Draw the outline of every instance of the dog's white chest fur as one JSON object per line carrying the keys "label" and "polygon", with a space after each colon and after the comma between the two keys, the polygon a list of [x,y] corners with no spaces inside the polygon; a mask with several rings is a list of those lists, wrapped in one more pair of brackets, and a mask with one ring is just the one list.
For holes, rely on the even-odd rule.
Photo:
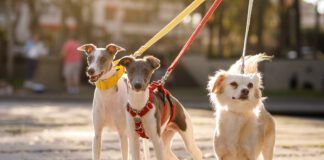
{"label": "dog's white chest fur", "polygon": [[[222,140],[229,144],[233,144],[240,143],[242,140],[243,142],[242,137],[248,136],[244,134],[248,132],[251,133],[252,132],[256,133],[260,131],[258,131],[259,126],[258,119],[256,115],[253,112],[248,114],[241,114],[232,112],[224,111],[218,111],[216,117],[216,123],[218,124],[216,130],[215,134],[219,137],[226,136],[226,139]],[[232,135],[230,136],[228,138],[228,135]]]}
{"label": "dog's white chest fur", "polygon": [[115,129],[117,125],[118,126],[125,126],[126,102],[127,104],[127,90],[125,82],[124,83],[122,79],[118,81],[117,88],[115,87],[111,88],[107,90],[101,90],[97,88],[96,88],[94,93],[93,110],[95,116],[93,118],[94,122],[97,121],[103,125],[110,128],[111,129]]}
{"label": "dog's white chest fur", "polygon": [[[258,156],[264,147],[262,147],[268,143],[266,139],[269,139],[269,129],[265,129],[269,126],[268,121],[272,118],[268,116],[268,113],[264,110],[263,105],[256,108],[257,111],[253,111],[244,113],[237,113],[226,110],[220,110],[216,112],[216,121],[215,140],[216,154],[225,156],[226,155],[230,155],[232,160],[236,159],[238,160],[242,157],[246,157],[254,159]],[[273,128],[272,126],[268,128]]]}

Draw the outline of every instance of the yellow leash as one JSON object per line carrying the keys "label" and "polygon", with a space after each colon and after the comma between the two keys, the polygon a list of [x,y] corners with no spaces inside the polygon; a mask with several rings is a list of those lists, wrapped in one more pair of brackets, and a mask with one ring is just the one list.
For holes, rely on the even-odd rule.
{"label": "yellow leash", "polygon": [[204,2],[206,0],[195,0],[186,8],[176,17],[168,24],[161,30],[155,35],[145,44],[138,49],[134,54],[135,57],[140,56],[149,48],[154,44],[168,33],[176,26],[183,21],[184,18],[190,14]]}
{"label": "yellow leash", "polygon": [[[142,46],[133,54],[135,57],[140,56],[149,48],[173,29],[175,27],[180,23],[182,22],[185,17],[189,15],[202,4],[205,0],[194,0],[191,4],[180,13],[169,23],[163,28],[146,43]],[[120,68],[118,69],[116,74],[109,78],[105,80],[98,81],[96,84],[97,87],[102,90],[106,90],[115,86],[122,75],[125,71],[125,69],[124,68]],[[122,67],[120,66],[116,66],[119,61],[120,60],[115,60],[114,62],[114,66],[116,67]]]}

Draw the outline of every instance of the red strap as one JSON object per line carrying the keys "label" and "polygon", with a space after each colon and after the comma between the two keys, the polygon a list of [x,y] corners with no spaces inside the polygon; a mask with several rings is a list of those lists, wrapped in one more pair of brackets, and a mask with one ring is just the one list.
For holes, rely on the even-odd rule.
{"label": "red strap", "polygon": [[[157,82],[152,82],[152,85],[151,83],[152,88],[158,88],[162,93],[163,91],[163,93],[167,99],[168,100],[170,100],[170,94],[168,90],[164,88],[164,86]],[[162,124],[166,117],[167,113],[167,107],[168,109],[167,101],[164,106],[163,106],[161,118],[161,124]],[[170,117],[167,123],[169,124],[173,118],[174,116],[175,109],[175,105],[174,104],[170,104],[173,106],[169,106],[172,108],[170,110],[171,114],[170,112]]]}
{"label": "red strap", "polygon": [[170,107],[172,107],[171,110],[170,118],[169,119],[168,123],[172,122],[171,121],[174,117],[175,110],[176,106],[174,104]]}
{"label": "red strap", "polygon": [[205,25],[209,19],[210,17],[218,7],[222,1],[223,0],[216,0],[209,9],[206,13],[204,17],[203,18],[200,23],[194,31],[186,43],[181,50],[178,55],[173,62],[169,67],[167,71],[170,73],[171,73],[179,62],[180,59],[193,42],[201,30]]}
{"label": "red strap", "polygon": [[167,114],[167,103],[165,103],[165,105],[163,107],[161,118],[161,124],[162,124]]}

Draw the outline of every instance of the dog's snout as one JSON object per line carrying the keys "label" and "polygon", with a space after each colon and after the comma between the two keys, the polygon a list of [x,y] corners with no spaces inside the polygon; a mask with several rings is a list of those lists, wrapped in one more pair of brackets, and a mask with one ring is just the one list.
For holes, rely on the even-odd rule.
{"label": "dog's snout", "polygon": [[135,83],[134,86],[134,88],[138,90],[142,88],[142,85],[139,83]]}
{"label": "dog's snout", "polygon": [[88,75],[93,75],[95,72],[96,71],[92,68],[89,68],[87,71]]}
{"label": "dog's snout", "polygon": [[250,94],[249,93],[249,90],[247,89],[242,89],[241,92],[241,94],[246,95]]}

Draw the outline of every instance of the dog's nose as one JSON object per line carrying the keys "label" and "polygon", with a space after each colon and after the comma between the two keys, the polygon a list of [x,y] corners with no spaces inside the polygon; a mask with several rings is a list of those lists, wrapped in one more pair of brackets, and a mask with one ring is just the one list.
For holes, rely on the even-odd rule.
{"label": "dog's nose", "polygon": [[249,90],[247,89],[242,89],[241,92],[241,94],[246,95],[250,94],[249,93]]}
{"label": "dog's nose", "polygon": [[142,88],[142,85],[139,83],[135,83],[134,86],[134,88],[138,90]]}
{"label": "dog's nose", "polygon": [[93,75],[95,72],[96,71],[92,68],[89,68],[87,71],[87,72],[89,75]]}

